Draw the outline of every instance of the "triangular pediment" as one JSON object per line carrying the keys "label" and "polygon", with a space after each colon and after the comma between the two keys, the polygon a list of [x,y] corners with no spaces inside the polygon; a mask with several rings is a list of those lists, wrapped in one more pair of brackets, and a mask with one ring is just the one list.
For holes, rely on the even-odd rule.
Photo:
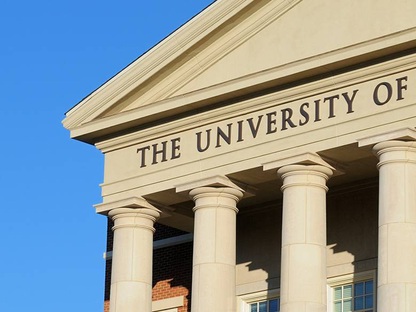
{"label": "triangular pediment", "polygon": [[68,113],[64,125],[71,130],[73,136],[93,142],[93,138],[141,124],[177,114],[235,96],[239,96],[264,88],[319,74],[415,46],[416,20],[410,17],[416,10],[416,1],[399,0],[392,5],[390,0],[368,1],[316,0],[312,1],[298,0],[256,0],[252,1],[232,0],[219,0],[147,53],[81,102]]}

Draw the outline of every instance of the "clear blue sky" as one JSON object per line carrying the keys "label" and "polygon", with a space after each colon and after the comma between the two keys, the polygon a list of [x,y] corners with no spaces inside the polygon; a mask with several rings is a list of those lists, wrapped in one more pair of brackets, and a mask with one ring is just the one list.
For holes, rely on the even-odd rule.
{"label": "clear blue sky", "polygon": [[207,0],[135,0],[104,1],[92,0],[28,1],[2,0],[0,10],[0,66],[1,72],[0,91],[0,128],[2,138],[0,160],[0,194],[1,198],[0,255],[0,311],[8,312],[23,311],[86,312],[102,311],[103,303],[104,263],[102,255],[105,250],[106,218],[95,214],[92,205],[101,201],[99,185],[102,181],[103,162],[102,155],[92,146],[69,139],[69,133],[61,125],[64,113],[84,97],[213,1]]}

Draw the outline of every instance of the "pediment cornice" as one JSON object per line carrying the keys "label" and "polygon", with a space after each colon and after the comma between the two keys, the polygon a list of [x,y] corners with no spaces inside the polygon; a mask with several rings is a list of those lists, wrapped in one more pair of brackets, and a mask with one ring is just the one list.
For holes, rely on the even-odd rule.
{"label": "pediment cornice", "polygon": [[[299,77],[303,78],[320,74],[337,69],[341,66],[353,65],[357,62],[372,58],[375,54],[381,56],[385,53],[403,49],[408,45],[413,47],[416,36],[416,27],[407,31],[393,34],[386,38],[381,38],[322,55],[318,55],[312,58],[302,60],[243,77],[224,83],[176,97],[166,99],[146,106],[123,112],[110,116],[92,121],[71,129],[71,136],[86,142],[96,143],[95,138],[105,137],[111,133],[118,132],[134,127],[151,123],[159,119],[166,118],[182,113],[185,109],[190,110],[198,108],[221,101],[226,101],[234,97],[257,91],[267,87],[286,83],[294,80]],[[385,47],[389,47],[388,52]]]}
{"label": "pediment cornice", "polygon": [[[123,135],[127,131],[141,129],[182,116],[213,104],[222,103],[228,104],[230,100],[250,96],[260,91],[307,79],[322,79],[330,73],[336,74],[352,65],[362,64],[389,55],[416,47],[416,23],[410,22],[394,25],[395,32],[388,28],[378,31],[370,31],[357,39],[352,34],[349,39],[325,46],[328,41],[328,32],[320,34],[320,25],[313,29],[318,34],[305,45],[295,57],[290,56],[299,39],[291,39],[285,33],[297,34],[297,28],[291,29],[284,27],[296,25],[309,14],[307,8],[312,4],[299,0],[282,0],[278,1],[264,0],[224,0],[215,2],[200,14],[146,53],[82,101],[67,113],[63,125],[72,132],[70,137],[93,144],[106,140],[115,135]],[[263,57],[262,50],[251,51],[253,42],[262,44],[268,40],[273,40],[281,55],[268,53],[262,66],[252,62],[252,56]],[[227,73],[217,74],[217,70],[221,71],[221,64],[231,70],[235,62],[239,64],[243,71],[236,71],[227,78]],[[346,3],[332,4],[337,8],[350,10],[343,17],[346,24],[353,11]],[[383,1],[383,10],[389,10],[387,1]],[[310,48],[315,48],[315,53],[302,53]],[[279,56],[287,58],[282,61],[278,60]],[[339,31],[340,38],[346,33]],[[401,14],[404,8],[394,14]],[[237,58],[243,54],[243,61]],[[280,42],[281,36],[287,40]],[[371,24],[371,20],[362,25]],[[280,34],[275,35],[276,29]]]}
{"label": "pediment cornice", "polygon": [[145,81],[205,37],[218,27],[247,7],[259,0],[228,0],[226,1],[217,1],[203,11],[197,16],[189,21],[173,33],[140,57],[135,61],[79,103],[68,112],[63,122],[64,127],[70,130],[78,127],[87,122],[91,121],[138,87]]}

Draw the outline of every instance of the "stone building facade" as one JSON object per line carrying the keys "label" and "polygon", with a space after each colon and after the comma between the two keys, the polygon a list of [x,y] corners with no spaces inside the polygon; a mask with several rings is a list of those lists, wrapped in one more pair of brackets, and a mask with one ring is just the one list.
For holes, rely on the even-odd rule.
{"label": "stone building facade", "polygon": [[218,0],[111,79],[68,112],[63,123],[73,138],[96,146],[105,156],[104,180],[102,186],[103,201],[95,206],[98,213],[108,217],[110,233],[107,255],[108,281],[106,308],[111,312],[302,312],[347,311],[412,312],[416,304],[416,38],[416,1],[358,0]]}

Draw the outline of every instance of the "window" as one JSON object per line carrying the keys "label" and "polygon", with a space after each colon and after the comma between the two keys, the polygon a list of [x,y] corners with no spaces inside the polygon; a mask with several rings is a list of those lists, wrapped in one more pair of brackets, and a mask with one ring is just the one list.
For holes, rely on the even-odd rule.
{"label": "window", "polygon": [[276,298],[275,299],[265,300],[257,302],[251,303],[250,302],[250,307],[249,311],[252,312],[279,312],[280,310],[280,299]]}
{"label": "window", "polygon": [[369,312],[373,312],[374,304],[374,284],[373,280],[368,280],[350,284],[342,285],[334,288],[334,312],[348,312],[352,311]]}
{"label": "window", "polygon": [[237,312],[280,312],[280,300],[279,296],[280,294],[278,289],[263,290],[250,292],[254,290],[251,288],[249,293],[242,295],[237,296],[238,307]]}
{"label": "window", "polygon": [[366,272],[346,275],[333,278],[327,281],[330,287],[330,292],[328,293],[329,305],[329,311],[334,312],[376,312],[375,271],[368,271]]}

